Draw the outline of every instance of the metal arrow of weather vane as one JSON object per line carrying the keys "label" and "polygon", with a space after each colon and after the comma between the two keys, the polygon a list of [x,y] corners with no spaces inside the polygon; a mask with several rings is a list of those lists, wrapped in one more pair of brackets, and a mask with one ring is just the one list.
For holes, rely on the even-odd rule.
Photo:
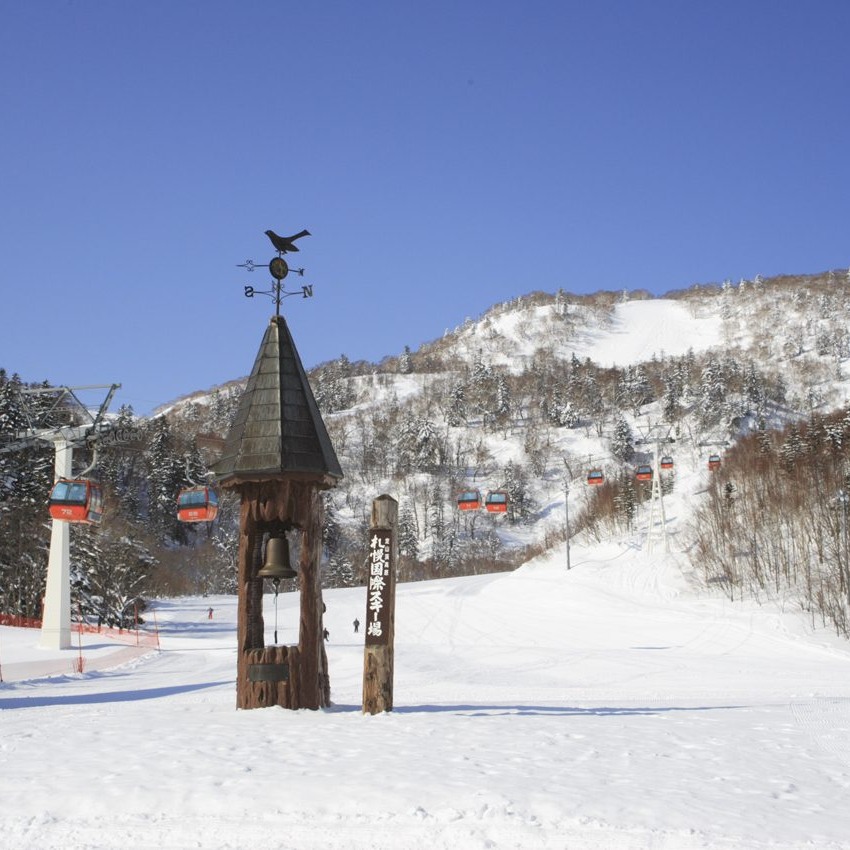
{"label": "metal arrow of weather vane", "polygon": [[258,264],[249,259],[243,264],[237,264],[237,267],[244,268],[251,272],[258,268],[268,268],[271,275],[274,280],[269,290],[261,290],[249,285],[244,286],[244,297],[252,298],[256,295],[266,295],[272,298],[275,304],[276,316],[280,316],[280,303],[285,298],[299,294],[305,299],[313,296],[313,285],[304,285],[298,290],[286,290],[283,281],[290,273],[296,274],[303,277],[305,268],[291,269],[284,258],[285,254],[289,252],[298,252],[299,248],[294,243],[297,239],[311,235],[306,229],[287,237],[279,235],[270,230],[264,231],[278,253],[268,264]]}

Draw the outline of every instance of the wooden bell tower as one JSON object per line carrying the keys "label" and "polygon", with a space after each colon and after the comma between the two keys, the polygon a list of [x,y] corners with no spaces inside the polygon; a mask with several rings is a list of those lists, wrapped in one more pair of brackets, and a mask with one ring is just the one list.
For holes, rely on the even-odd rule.
{"label": "wooden bell tower", "polygon": [[[236,490],[241,494],[240,541],[238,560],[238,614],[237,707],[246,709],[277,705],[291,709],[324,707],[330,704],[330,685],[323,636],[323,609],[320,575],[323,515],[321,491],[337,485],[343,474],[284,317],[277,315],[270,320],[221,457],[213,468],[222,487]],[[289,542],[300,543],[296,567],[300,591],[299,639],[297,646],[266,646],[262,607],[264,580],[259,574],[269,553],[287,551]]]}

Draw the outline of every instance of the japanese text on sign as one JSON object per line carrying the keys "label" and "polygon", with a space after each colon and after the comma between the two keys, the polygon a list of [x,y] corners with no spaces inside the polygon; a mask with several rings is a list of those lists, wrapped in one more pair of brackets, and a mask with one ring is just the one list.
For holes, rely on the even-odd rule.
{"label": "japanese text on sign", "polygon": [[366,632],[366,644],[384,644],[388,642],[389,636],[388,610],[386,594],[391,593],[391,532],[382,530],[376,530],[371,533],[369,548],[369,561]]}

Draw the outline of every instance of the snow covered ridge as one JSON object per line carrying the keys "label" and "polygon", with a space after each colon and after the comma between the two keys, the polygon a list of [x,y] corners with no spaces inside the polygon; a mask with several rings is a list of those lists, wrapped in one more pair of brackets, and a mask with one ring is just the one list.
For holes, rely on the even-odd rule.
{"label": "snow covered ridge", "polygon": [[[441,338],[377,365],[353,362],[344,356],[311,371],[311,381],[347,476],[331,497],[331,511],[343,532],[354,527],[376,493],[387,492],[398,497],[413,529],[410,542],[416,558],[473,559],[475,549],[512,549],[548,539],[558,529],[564,461],[576,481],[594,457],[616,471],[623,463],[612,456],[617,423],[625,423],[634,441],[646,436],[651,425],[664,424],[689,452],[681,459],[695,469],[705,462],[705,443],[731,441],[760,422],[770,427],[843,405],[847,395],[849,285],[844,271],[819,275],[695,288],[668,298],[632,298],[629,293],[598,293],[593,296],[536,293],[496,306]],[[509,479],[518,492],[516,521],[490,527],[478,517],[457,517],[452,502],[455,492],[465,486],[506,487]],[[219,430],[239,399],[237,385],[175,405],[168,417],[188,433]],[[355,542],[343,559],[342,573],[355,575]],[[586,500],[575,487],[571,496],[578,511]],[[637,446],[637,460],[648,459],[648,449]]]}
{"label": "snow covered ridge", "polygon": [[[573,354],[582,360],[587,358],[602,367],[635,365],[664,356],[682,356],[690,350],[700,353],[722,344],[722,322],[719,316],[695,317],[688,306],[678,301],[659,299],[614,304],[602,322],[587,308],[565,304],[561,313],[552,306],[538,306],[502,313],[462,329],[458,334],[457,351],[465,360],[474,358],[476,352],[492,347],[497,353],[491,360],[492,365],[502,366],[517,374],[531,364],[536,353],[541,350],[558,360],[568,360]],[[564,325],[575,327],[573,333],[565,333]]]}

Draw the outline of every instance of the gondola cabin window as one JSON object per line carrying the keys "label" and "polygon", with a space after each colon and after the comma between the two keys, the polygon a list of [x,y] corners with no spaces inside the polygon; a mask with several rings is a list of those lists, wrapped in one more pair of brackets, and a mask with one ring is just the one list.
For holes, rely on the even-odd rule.
{"label": "gondola cabin window", "polygon": [[178,519],[183,522],[208,522],[214,520],[218,511],[218,497],[216,492],[213,488],[205,486],[199,486],[182,490],[179,494],[177,502],[178,514]]}
{"label": "gondola cabin window", "polygon": [[508,504],[508,495],[507,491],[498,490],[488,492],[485,501],[485,506],[486,510],[492,513],[503,513],[507,512]]}
{"label": "gondola cabin window", "polygon": [[97,524],[101,521],[103,510],[103,500],[100,485],[87,479],[60,479],[54,485],[49,498],[49,508],[50,516],[55,520],[93,524]]}
{"label": "gondola cabin window", "polygon": [[457,506],[460,511],[472,511],[479,510],[481,506],[481,496],[479,490],[469,490],[459,494],[457,498]]}

